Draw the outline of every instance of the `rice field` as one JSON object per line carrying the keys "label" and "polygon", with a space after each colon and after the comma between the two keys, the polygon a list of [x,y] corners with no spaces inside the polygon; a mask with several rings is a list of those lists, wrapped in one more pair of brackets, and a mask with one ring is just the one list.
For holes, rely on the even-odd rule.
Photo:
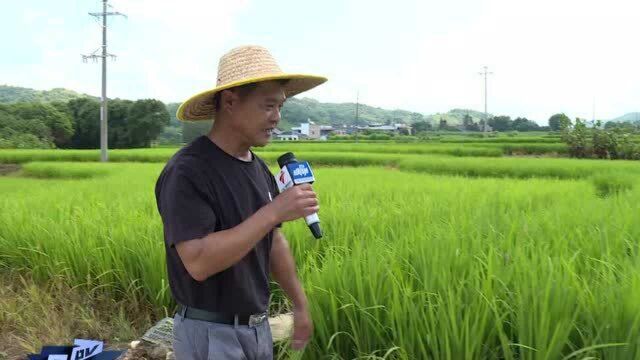
{"label": "rice field", "polygon": [[[640,359],[640,222],[636,221],[640,208],[640,166],[639,162],[473,156],[414,151],[423,144],[359,144],[372,150],[353,149],[358,144],[273,144],[259,152],[272,166],[281,152],[292,151],[315,166],[325,238],[314,241],[303,222],[285,223],[284,231],[291,244],[310,303],[315,326],[314,338],[303,354],[293,354],[283,347],[278,349],[279,358],[330,359]],[[151,303],[158,317],[172,313],[173,305],[166,280],[161,220],[155,207],[153,187],[158,174],[175,149],[111,151],[112,164],[94,163],[98,151],[0,151],[2,162],[22,163],[22,171],[0,178],[0,267],[31,273],[38,282],[61,276],[74,286],[117,299],[134,299]],[[288,305],[275,285],[271,311],[279,312]]]}
{"label": "rice field", "polygon": [[[387,154],[410,155],[435,155],[465,157],[500,157],[504,155],[530,155],[563,154],[567,152],[566,145],[558,143],[475,143],[471,144],[423,143],[414,144],[382,143],[329,143],[321,144],[315,143],[303,143],[293,144],[296,151],[305,153],[328,152],[336,152],[344,154]],[[0,150],[0,163],[24,163],[34,161],[58,161],[89,162],[100,161],[100,150],[32,150],[16,149],[16,150]],[[178,148],[154,148],[150,149],[117,149],[109,151],[109,159],[113,162],[166,162],[175,152]],[[290,151],[293,145],[289,143],[275,143],[263,148],[255,149],[259,153],[270,153]]]}

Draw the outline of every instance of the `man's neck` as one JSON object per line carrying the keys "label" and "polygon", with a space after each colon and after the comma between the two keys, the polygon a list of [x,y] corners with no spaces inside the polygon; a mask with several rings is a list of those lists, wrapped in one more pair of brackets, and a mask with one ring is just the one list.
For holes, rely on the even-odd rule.
{"label": "man's neck", "polygon": [[243,161],[252,161],[252,156],[250,151],[250,146],[243,141],[234,130],[221,124],[216,124],[214,120],[214,124],[208,135],[209,139],[221,149],[232,156]]}

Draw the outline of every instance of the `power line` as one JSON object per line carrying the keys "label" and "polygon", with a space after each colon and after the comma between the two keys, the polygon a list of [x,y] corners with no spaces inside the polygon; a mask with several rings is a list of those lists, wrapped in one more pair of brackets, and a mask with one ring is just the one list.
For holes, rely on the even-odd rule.
{"label": "power line", "polygon": [[100,123],[100,139],[101,161],[107,163],[108,159],[107,148],[108,150],[107,103],[106,87],[107,75],[106,58],[109,57],[113,60],[116,56],[107,52],[107,16],[124,16],[126,19],[126,15],[119,12],[108,12],[106,7],[112,7],[107,4],[108,0],[102,0],[103,6],[103,11],[100,13],[94,12],[88,14],[99,20],[99,17],[102,17],[102,40],[101,55],[96,54],[101,50],[99,48],[89,55],[82,55],[83,62],[87,62],[91,58],[95,63],[98,59],[102,59],[102,87],[101,100]]}
{"label": "power line", "polygon": [[485,118],[485,125],[483,128],[483,133],[487,128],[488,116],[487,97],[488,99],[487,88],[488,90],[487,81],[487,75],[492,74],[493,74],[493,72],[489,72],[487,66],[483,66],[483,71],[477,74],[484,75],[484,96],[485,104],[484,108]]}

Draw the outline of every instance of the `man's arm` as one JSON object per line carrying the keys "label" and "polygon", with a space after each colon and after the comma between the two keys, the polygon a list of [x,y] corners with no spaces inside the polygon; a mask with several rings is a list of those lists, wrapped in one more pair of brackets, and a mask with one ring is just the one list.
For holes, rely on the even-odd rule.
{"label": "man's arm", "polygon": [[303,309],[307,309],[307,301],[306,297],[296,273],[295,262],[291,253],[288,243],[282,232],[278,228],[274,229],[272,247],[270,255],[270,269],[273,277],[285,292],[293,304],[294,308]]}
{"label": "man's arm", "polygon": [[176,244],[177,251],[186,269],[193,278],[198,281],[204,281],[209,277],[228,268],[240,260],[270,231],[279,223],[296,219],[306,216],[318,211],[317,198],[310,185],[306,184],[290,188],[278,196],[271,202],[260,209],[250,217],[240,224],[230,229],[211,233],[201,238],[183,241]]}
{"label": "man's arm", "polygon": [[268,208],[264,207],[240,224],[230,229],[209,234],[203,238],[180,242],[176,246],[177,252],[190,275],[197,281],[204,281],[209,277],[230,267],[244,257],[278,222],[277,217]]}
{"label": "man's arm", "polygon": [[272,276],[278,283],[292,302],[294,307],[294,326],[292,348],[299,349],[303,348],[310,339],[313,329],[312,321],[309,314],[307,298],[296,273],[295,262],[290,250],[288,243],[283,234],[277,227],[274,231],[272,247],[270,255],[270,267]]}

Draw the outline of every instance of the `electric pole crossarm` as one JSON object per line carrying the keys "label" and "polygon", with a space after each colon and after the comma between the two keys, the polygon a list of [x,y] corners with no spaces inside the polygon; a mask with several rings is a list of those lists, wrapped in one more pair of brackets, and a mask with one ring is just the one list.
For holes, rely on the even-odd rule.
{"label": "electric pole crossarm", "polygon": [[118,15],[122,16],[126,18],[128,17],[124,14],[119,12],[113,12],[95,13],[91,13],[90,11],[89,15],[96,17],[101,17],[105,15],[107,16]]}

